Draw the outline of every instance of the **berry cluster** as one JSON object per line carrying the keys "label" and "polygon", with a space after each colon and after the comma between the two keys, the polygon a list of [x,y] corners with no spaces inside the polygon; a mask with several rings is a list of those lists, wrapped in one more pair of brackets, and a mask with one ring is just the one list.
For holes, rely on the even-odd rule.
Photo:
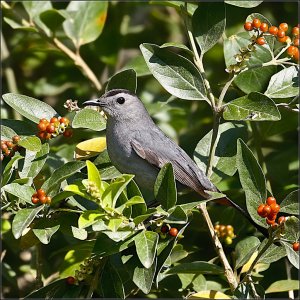
{"label": "berry cluster", "polygon": [[176,237],[178,234],[178,229],[175,227],[170,227],[170,225],[169,224],[165,224],[161,226],[160,231],[163,234],[168,234],[173,237]]}
{"label": "berry cluster", "polygon": [[46,195],[45,191],[42,189],[40,189],[36,191],[37,192],[33,194],[31,199],[33,204],[39,204],[37,203],[46,204],[50,204],[51,202],[51,197]]}
{"label": "berry cluster", "polygon": [[234,229],[232,225],[224,225],[216,224],[214,227],[214,229],[218,237],[222,240],[224,240],[225,244],[229,245],[232,244],[232,239],[234,239],[236,237],[234,233]]}
{"label": "berry cluster", "polygon": [[264,218],[266,218],[266,223],[269,225],[276,226],[285,222],[286,218],[282,216],[283,217],[278,218],[278,223],[276,223],[276,221],[277,215],[280,210],[280,205],[278,204],[277,203],[275,198],[273,197],[268,197],[265,204],[260,204],[257,210],[258,215]]}
{"label": "berry cluster", "polygon": [[11,157],[13,156],[15,152],[19,150],[18,142],[20,141],[20,137],[17,135],[13,137],[12,136],[12,140],[5,141],[1,141],[1,161],[3,161],[4,157]]}
{"label": "berry cluster", "polygon": [[[75,272],[75,276],[74,280],[68,279],[69,277],[67,278],[67,282],[70,284],[76,284],[80,281],[84,281],[82,280],[88,281],[93,278],[92,277],[91,274],[94,272],[96,267],[99,266],[101,258],[100,260],[97,258],[86,258],[80,266],[79,265],[80,270],[76,270]],[[69,283],[72,282],[74,283]]]}
{"label": "berry cluster", "polygon": [[49,122],[47,119],[40,119],[38,126],[37,126],[39,130],[38,134],[37,134],[39,138],[44,140],[48,140],[62,134],[66,137],[71,137],[73,133],[71,128],[68,128],[69,124],[70,123],[68,119],[64,117],[52,117]]}
{"label": "berry cluster", "polygon": [[257,17],[250,22],[246,22],[244,25],[244,29],[248,31],[255,31],[257,34],[257,36],[254,36],[255,43],[259,45],[263,45],[266,43],[265,36],[272,36],[277,37],[277,40],[282,43],[291,44],[287,50],[287,54],[292,57],[297,61],[299,61],[299,30],[300,24],[292,28],[292,38],[286,34],[289,28],[288,23],[281,23],[278,27],[274,26],[269,26],[266,22],[262,22]]}

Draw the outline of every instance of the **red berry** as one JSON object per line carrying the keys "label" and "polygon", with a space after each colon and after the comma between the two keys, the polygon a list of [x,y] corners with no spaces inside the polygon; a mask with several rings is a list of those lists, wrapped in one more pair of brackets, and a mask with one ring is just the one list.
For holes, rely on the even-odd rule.
{"label": "red berry", "polygon": [[261,23],[260,27],[259,27],[262,32],[267,32],[269,27],[268,28],[268,24],[263,22],[264,23]]}
{"label": "red berry", "polygon": [[49,124],[46,128],[46,131],[49,133],[54,133],[55,131],[55,126],[53,124]]}
{"label": "red berry", "polygon": [[40,197],[45,196],[46,193],[45,192],[43,189],[41,189],[37,190],[37,193],[36,193],[38,197],[38,198],[42,198]]}
{"label": "red berry", "polygon": [[265,217],[271,213],[271,207],[269,205],[265,205],[265,207],[263,209],[263,216]]}
{"label": "red berry", "polygon": [[280,209],[280,205],[275,203],[275,204],[270,205],[270,206],[272,213],[278,213]]}
{"label": "red berry", "polygon": [[278,224],[281,224],[285,222],[286,220],[287,219],[283,216],[282,216],[278,218]]}
{"label": "red berry", "polygon": [[39,198],[39,199],[42,204],[46,204],[47,202],[46,196],[42,196],[40,197]]}
{"label": "red berry", "polygon": [[283,30],[285,33],[288,29],[288,24],[286,23],[282,23],[279,25],[279,29]]}
{"label": "red berry", "polygon": [[47,123],[39,123],[37,127],[38,127],[39,130],[43,132],[44,131],[45,131],[47,127]]}
{"label": "red berry", "polygon": [[72,137],[73,133],[73,130],[69,128],[67,128],[63,134],[65,137]]}
{"label": "red berry", "polygon": [[279,29],[277,33],[277,37],[279,38],[283,38],[285,35],[285,31],[281,29]]}
{"label": "red berry", "polygon": [[299,242],[295,242],[294,244],[293,242],[293,250],[295,251],[299,251]]}
{"label": "red berry", "polygon": [[266,223],[269,225],[274,225],[275,224],[275,220],[272,220],[266,219]]}
{"label": "red berry", "polygon": [[39,123],[41,123],[48,124],[49,122],[47,119],[43,118],[44,119],[40,119]]}
{"label": "red berry", "polygon": [[244,29],[248,31],[250,31],[254,28],[253,27],[251,22],[246,22],[244,25]]}
{"label": "red berry", "polygon": [[54,117],[53,116],[50,120],[50,123],[54,123],[58,122],[58,118]]}
{"label": "red berry", "polygon": [[17,135],[15,136],[13,136],[12,139],[13,143],[16,144],[20,141],[20,137]]}
{"label": "red berry", "polygon": [[256,39],[256,43],[259,45],[264,45],[265,43],[265,39],[262,37],[260,37]]}
{"label": "red berry", "polygon": [[160,230],[162,233],[166,233],[169,232],[169,228],[165,223],[161,228]]}
{"label": "red berry", "polygon": [[262,217],[264,217],[263,208],[264,210],[265,204],[262,204],[258,207],[257,211],[258,215]]}
{"label": "red berry", "polygon": [[10,141],[7,141],[6,144],[9,149],[12,149],[13,145],[14,144]]}
{"label": "red berry", "polygon": [[73,285],[75,282],[75,278],[71,276],[70,276],[66,278],[66,283],[69,285]]}
{"label": "red berry", "polygon": [[293,35],[299,35],[299,27],[295,27],[297,26],[293,27],[292,32]]}
{"label": "red berry", "polygon": [[299,36],[297,39],[296,37],[293,41],[294,46],[299,46]]}
{"label": "red berry", "polygon": [[51,203],[52,198],[50,196],[46,196],[46,203],[50,205]]}
{"label": "red berry", "polygon": [[270,196],[271,197],[268,197],[266,202],[268,205],[275,204],[276,203],[276,199],[274,197]]}
{"label": "red berry", "polygon": [[67,125],[69,124],[69,120],[65,117],[61,117],[59,121],[61,123],[65,123],[63,124]]}
{"label": "red berry", "polygon": [[289,46],[287,50],[287,53],[288,55],[293,57],[296,53],[297,49],[295,46]]}
{"label": "red berry", "polygon": [[169,233],[172,237],[176,237],[178,233],[178,229],[174,227],[172,227],[171,229],[170,227]]}
{"label": "red berry", "polygon": [[287,43],[291,41],[290,37],[289,36],[285,36],[281,38],[277,38],[278,41],[282,43]]}
{"label": "red berry", "polygon": [[33,204],[38,204],[40,200],[36,197],[33,197],[33,195],[31,199]]}
{"label": "red berry", "polygon": [[273,35],[277,35],[278,29],[276,26],[271,26],[269,29],[269,33]]}
{"label": "red berry", "polygon": [[294,59],[297,61],[299,61],[299,50],[298,47],[294,56]]}
{"label": "red berry", "polygon": [[272,213],[271,211],[271,213],[267,215],[267,219],[272,220],[274,220],[275,222],[277,215],[277,213]]}
{"label": "red berry", "polygon": [[1,143],[1,149],[2,151],[6,151],[8,148],[6,144],[7,143]]}
{"label": "red berry", "polygon": [[255,18],[254,20],[253,18],[252,25],[252,26],[256,28],[260,28],[261,24],[261,21],[259,19]]}

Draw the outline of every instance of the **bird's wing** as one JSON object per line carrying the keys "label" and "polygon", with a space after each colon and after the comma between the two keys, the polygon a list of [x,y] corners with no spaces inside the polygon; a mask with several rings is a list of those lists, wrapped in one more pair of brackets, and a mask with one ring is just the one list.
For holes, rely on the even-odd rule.
{"label": "bird's wing", "polygon": [[143,139],[143,144],[138,137],[131,140],[131,145],[138,156],[155,166],[161,169],[165,163],[171,163],[173,167],[175,177],[177,181],[186,186],[189,187],[205,197],[209,196],[203,190],[210,190],[214,191],[215,187],[208,179],[189,156],[175,143],[166,136],[159,133],[153,137],[153,132],[151,132],[151,138],[153,139],[150,143],[149,139]]}

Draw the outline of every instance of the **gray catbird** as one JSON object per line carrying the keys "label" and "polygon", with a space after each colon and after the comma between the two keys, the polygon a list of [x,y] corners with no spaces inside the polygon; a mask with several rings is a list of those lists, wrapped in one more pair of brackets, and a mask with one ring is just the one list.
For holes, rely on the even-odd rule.
{"label": "gray catbird", "polygon": [[[120,172],[134,174],[136,183],[141,186],[152,190],[157,176],[160,169],[163,165],[170,162],[173,166],[175,178],[179,186],[187,187],[195,191],[203,197],[208,199],[209,195],[204,191],[219,191],[186,153],[186,152],[160,130],[153,121],[141,101],[136,95],[125,89],[115,89],[107,92],[99,98],[94,100],[90,100],[83,103],[84,106],[100,106],[107,116],[107,125],[106,129],[107,145],[108,154],[113,164]],[[224,198],[223,200],[243,213],[252,224],[259,228],[250,217],[248,213],[228,198]]]}

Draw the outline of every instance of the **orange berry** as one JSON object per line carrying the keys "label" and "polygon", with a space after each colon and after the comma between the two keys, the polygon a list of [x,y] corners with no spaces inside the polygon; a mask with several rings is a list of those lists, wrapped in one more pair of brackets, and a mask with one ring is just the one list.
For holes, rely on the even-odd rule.
{"label": "orange berry", "polygon": [[286,23],[282,23],[279,25],[279,29],[283,30],[285,33],[288,29],[288,24]]}
{"label": "orange berry", "polygon": [[36,197],[32,197],[31,200],[33,204],[38,204],[40,200]]}
{"label": "orange berry", "polygon": [[72,137],[73,133],[73,130],[69,128],[67,128],[63,134],[63,136],[68,137]]}
{"label": "orange berry", "polygon": [[262,37],[260,37],[256,39],[256,43],[259,45],[264,45],[265,43],[265,39]]}
{"label": "orange berry", "polygon": [[266,219],[266,223],[269,225],[274,225],[275,224],[275,220],[272,220]]}
{"label": "orange berry", "polygon": [[257,210],[258,215],[262,217],[264,217],[263,208],[264,210],[265,204],[261,204],[261,206],[260,204]]}
{"label": "orange berry", "polygon": [[55,126],[54,125],[50,123],[46,128],[46,131],[49,133],[54,133],[55,131]]}
{"label": "orange berry", "polygon": [[258,19],[256,18],[252,20],[252,26],[256,28],[260,28],[261,24],[261,21]]}
{"label": "orange berry", "polygon": [[299,46],[299,37],[296,37],[293,41],[294,46]]}
{"label": "orange berry", "polygon": [[38,137],[41,139],[47,139],[47,132],[41,131],[38,133]]}
{"label": "orange berry", "polygon": [[7,141],[6,144],[9,149],[12,149],[13,147],[13,143],[11,141]]}
{"label": "orange berry", "polygon": [[281,224],[285,222],[286,220],[287,219],[283,216],[282,216],[278,218],[278,224]]}
{"label": "orange berry", "polygon": [[277,37],[282,38],[285,36],[285,31],[281,29],[279,29],[277,33]]}
{"label": "orange berry", "polygon": [[39,198],[39,199],[42,204],[46,204],[47,202],[46,196],[42,196],[40,197]]}
{"label": "orange berry", "polygon": [[289,36],[285,36],[281,38],[278,38],[277,36],[277,40],[282,43],[287,43],[291,41],[291,40]]}
{"label": "orange berry", "polygon": [[269,205],[265,205],[265,207],[263,209],[263,216],[265,217],[271,213],[271,207]]}
{"label": "orange berry", "polygon": [[267,32],[269,28],[267,23],[263,23],[265,22],[261,23],[260,27],[259,27],[262,32]]}
{"label": "orange berry", "polygon": [[50,120],[50,123],[53,123],[58,122],[58,118],[54,117],[53,116]]}
{"label": "orange berry", "polygon": [[69,119],[65,117],[61,117],[59,121],[62,125],[63,122],[66,126],[67,125],[69,124]]}
{"label": "orange berry", "polygon": [[43,123],[48,124],[49,122],[47,119],[43,118],[44,119],[40,119],[39,123]]}
{"label": "orange berry", "polygon": [[178,229],[174,227],[172,227],[171,229],[170,227],[169,233],[172,237],[176,237],[178,233]]}
{"label": "orange berry", "polygon": [[287,54],[292,57],[296,54],[297,50],[297,47],[293,46],[289,46],[287,50]]}
{"label": "orange berry", "polygon": [[295,27],[297,26],[293,27],[292,32],[293,35],[299,35],[299,27]]}
{"label": "orange berry", "polygon": [[6,151],[8,148],[6,144],[7,143],[1,143],[1,149],[2,151]]}
{"label": "orange berry", "polygon": [[244,25],[244,29],[247,31],[250,31],[254,28],[253,27],[251,22],[246,22]]}
{"label": "orange berry", "polygon": [[45,123],[39,123],[38,126],[37,126],[40,131],[45,131],[47,127],[47,124]]}
{"label": "orange berry", "polygon": [[294,244],[293,242],[293,250],[295,251],[299,251],[299,242],[295,242]]}
{"label": "orange berry", "polygon": [[14,144],[17,144],[20,140],[20,136],[16,135],[12,137],[12,140]]}
{"label": "orange berry", "polygon": [[37,193],[36,193],[38,197],[38,198],[42,198],[41,197],[46,195],[45,191],[42,189],[37,190]]}
{"label": "orange berry", "polygon": [[46,196],[46,203],[50,205],[51,203],[52,198],[50,196]]}
{"label": "orange berry", "polygon": [[272,204],[271,203],[270,208],[273,214],[274,213],[278,213],[280,210],[280,205],[275,203],[276,204]]}
{"label": "orange berry", "polygon": [[294,59],[297,61],[299,61],[299,50],[298,47],[294,56]]}
{"label": "orange berry", "polygon": [[277,35],[278,29],[276,26],[271,26],[269,29],[269,33],[273,35]]}
{"label": "orange berry", "polygon": [[233,231],[233,226],[231,225],[227,225],[226,228],[227,231]]}
{"label": "orange berry", "polygon": [[269,205],[276,203],[276,199],[274,197],[270,196],[269,198],[268,196],[266,203]]}

